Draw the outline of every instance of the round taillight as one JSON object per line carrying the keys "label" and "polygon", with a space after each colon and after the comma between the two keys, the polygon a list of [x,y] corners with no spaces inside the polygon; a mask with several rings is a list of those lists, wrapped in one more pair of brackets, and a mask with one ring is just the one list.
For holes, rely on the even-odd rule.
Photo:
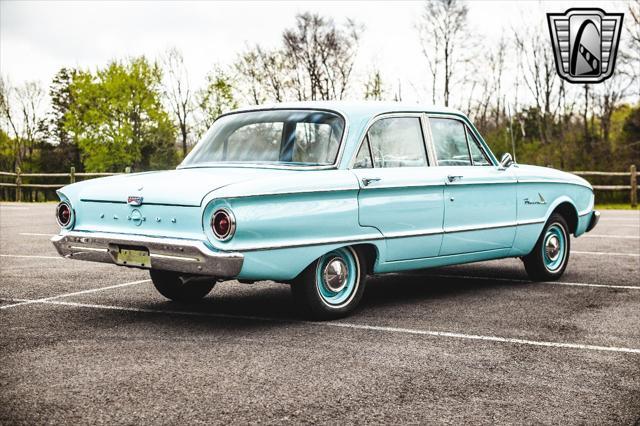
{"label": "round taillight", "polygon": [[235,231],[235,219],[232,214],[232,213],[224,209],[216,210],[212,217],[211,224],[212,230],[216,238],[222,241],[226,241],[232,237]]}
{"label": "round taillight", "polygon": [[56,211],[56,217],[58,224],[62,227],[68,226],[71,220],[71,209],[68,203],[62,202],[57,205]]}

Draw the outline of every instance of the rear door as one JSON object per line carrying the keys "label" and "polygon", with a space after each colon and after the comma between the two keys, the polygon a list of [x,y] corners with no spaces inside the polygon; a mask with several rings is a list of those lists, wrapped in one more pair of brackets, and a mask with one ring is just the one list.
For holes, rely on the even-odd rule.
{"label": "rear door", "polygon": [[423,114],[395,114],[380,117],[370,126],[366,135],[362,141],[352,168],[360,183],[359,200],[359,221],[361,226],[375,227],[386,237],[387,253],[385,261],[392,261],[414,259],[437,256],[440,249],[442,238],[443,210],[443,181],[430,167],[424,139],[425,122]]}
{"label": "rear door", "polygon": [[464,121],[452,116],[429,116],[429,122],[434,149],[440,177],[445,184],[444,197],[444,235],[440,256],[508,248],[512,246],[516,230],[516,179],[512,168],[503,170],[493,163],[482,144],[478,141]]}

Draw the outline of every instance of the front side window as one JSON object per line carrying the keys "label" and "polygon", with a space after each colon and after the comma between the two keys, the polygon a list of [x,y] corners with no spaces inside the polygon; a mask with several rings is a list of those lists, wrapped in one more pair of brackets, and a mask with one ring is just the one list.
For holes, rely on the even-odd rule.
{"label": "front side window", "polygon": [[464,124],[458,120],[443,118],[435,118],[431,117],[429,120],[435,148],[438,166],[471,166],[471,159],[467,143]]}
{"label": "front side window", "polygon": [[336,114],[322,111],[296,110],[271,110],[269,111],[254,111],[231,114],[218,119],[193,150],[184,160],[180,167],[194,167],[227,163],[248,163],[305,166],[322,166],[333,165],[336,160],[345,125],[344,120]]}
{"label": "front side window", "polygon": [[467,127],[467,134],[471,156],[473,161],[473,166],[490,166],[491,164],[485,153],[481,147],[480,144]]}
{"label": "front side window", "polygon": [[427,162],[422,130],[419,118],[415,117],[391,117],[378,120],[370,128],[368,134],[369,145],[371,150],[371,155],[373,159],[374,167],[417,167],[427,165]]}

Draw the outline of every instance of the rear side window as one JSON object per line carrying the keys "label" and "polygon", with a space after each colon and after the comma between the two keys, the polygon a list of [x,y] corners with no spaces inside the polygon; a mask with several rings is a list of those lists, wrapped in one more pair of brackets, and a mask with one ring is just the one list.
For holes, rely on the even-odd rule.
{"label": "rear side window", "polygon": [[339,145],[341,134],[336,133],[330,124],[324,123],[298,122],[295,128],[295,143],[292,155],[292,159],[294,163],[308,163],[327,164],[332,162]]}
{"label": "rear side window", "polygon": [[373,164],[371,158],[371,154],[369,148],[369,144],[368,139],[366,136],[361,145],[354,161],[353,168],[372,168]]}
{"label": "rear side window", "polygon": [[369,130],[368,135],[369,144],[373,161],[374,167],[412,167],[427,166],[427,161],[421,125],[419,117],[392,117],[379,120],[374,123]]}
{"label": "rear side window", "polygon": [[438,166],[469,166],[472,164],[468,146],[467,144],[465,127],[463,123],[457,120],[444,118],[429,118],[435,148]]}

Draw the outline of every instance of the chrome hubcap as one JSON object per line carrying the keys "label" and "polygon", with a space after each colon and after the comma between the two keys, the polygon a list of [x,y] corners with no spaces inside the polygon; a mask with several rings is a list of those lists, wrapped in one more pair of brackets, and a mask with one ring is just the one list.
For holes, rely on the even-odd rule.
{"label": "chrome hubcap", "polygon": [[557,236],[554,235],[548,238],[547,242],[545,246],[546,253],[549,259],[552,261],[556,260],[558,258],[560,250],[560,242]]}
{"label": "chrome hubcap", "polygon": [[327,288],[336,293],[342,291],[346,285],[348,276],[348,271],[346,263],[341,259],[336,257],[327,262],[322,274],[324,282]]}

